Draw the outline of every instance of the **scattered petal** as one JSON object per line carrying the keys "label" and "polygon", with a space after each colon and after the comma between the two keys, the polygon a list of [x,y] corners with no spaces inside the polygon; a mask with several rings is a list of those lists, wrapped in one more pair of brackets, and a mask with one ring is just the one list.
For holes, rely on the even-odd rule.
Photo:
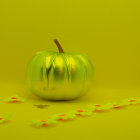
{"label": "scattered petal", "polygon": [[38,106],[38,104],[33,105],[38,108],[43,109],[49,106],[50,105],[46,105],[40,104]]}

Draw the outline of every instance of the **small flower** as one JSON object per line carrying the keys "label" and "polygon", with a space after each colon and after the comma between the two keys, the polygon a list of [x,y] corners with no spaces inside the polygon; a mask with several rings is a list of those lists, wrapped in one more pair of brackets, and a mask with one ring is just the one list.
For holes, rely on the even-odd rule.
{"label": "small flower", "polygon": [[42,127],[46,127],[52,125],[57,124],[57,121],[49,119],[47,121],[45,120],[34,120],[32,121],[32,125],[39,128]]}
{"label": "small flower", "polygon": [[48,126],[47,122],[45,120],[41,120],[41,126],[44,127]]}
{"label": "small flower", "polygon": [[140,99],[132,98],[127,98],[129,99],[125,99],[123,102],[123,104],[130,105],[134,105],[140,103]]}
{"label": "small flower", "polygon": [[121,107],[123,106],[119,103],[115,103],[111,106],[116,109]]}
{"label": "small flower", "polygon": [[94,105],[95,107],[95,111],[106,111],[112,108],[112,103],[107,103],[109,104],[102,105],[98,104]]}
{"label": "small flower", "polygon": [[93,105],[95,106],[95,110],[100,111],[105,109],[104,106],[105,105],[95,104],[97,105]]}
{"label": "small flower", "polygon": [[59,120],[60,121],[64,120],[64,121],[73,119],[77,116],[76,115],[69,112],[68,113],[58,114],[52,116],[51,119],[55,120]]}
{"label": "small flower", "polygon": [[91,116],[93,113],[93,111],[86,109],[80,109],[82,110],[77,110],[76,115],[81,116]]}
{"label": "small flower", "polygon": [[7,115],[0,116],[0,124],[5,122],[9,120],[9,118],[13,115],[9,114]]}
{"label": "small flower", "polygon": [[0,123],[3,123],[5,119],[2,117],[0,117]]}
{"label": "small flower", "polygon": [[10,103],[20,103],[25,101],[20,97],[17,95],[13,96],[12,96],[4,100],[5,102]]}

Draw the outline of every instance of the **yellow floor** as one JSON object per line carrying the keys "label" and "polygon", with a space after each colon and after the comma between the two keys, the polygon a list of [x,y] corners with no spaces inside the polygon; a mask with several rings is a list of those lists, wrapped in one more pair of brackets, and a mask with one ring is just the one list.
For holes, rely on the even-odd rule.
{"label": "yellow floor", "polygon": [[[31,126],[31,120],[36,119],[46,119],[56,113],[61,113],[73,109],[79,109],[88,104],[98,103],[102,104],[110,102],[120,101],[126,98],[133,97],[140,98],[140,14],[140,0],[68,0],[0,0],[0,115],[3,114],[12,113],[13,115],[10,121],[4,124],[0,124],[0,140],[140,140],[140,105],[129,106],[125,108],[107,111],[109,112],[95,113],[92,117],[79,118],[70,122],[60,123],[57,126],[49,128],[38,129]],[[53,40],[54,38],[58,39],[66,53],[76,52],[79,53],[86,54],[94,65],[95,71],[94,82],[92,90],[83,97],[76,100],[65,102],[51,102],[42,100],[31,94],[30,94],[25,85],[19,85],[25,82],[27,65],[36,52],[45,51],[43,50],[59,52]],[[25,103],[17,104],[7,104],[3,102],[5,98],[17,94],[26,99]],[[35,104],[47,104],[50,106],[45,109],[39,109],[33,106]]]}
{"label": "yellow floor", "polygon": [[[104,88],[92,89],[88,94],[81,98],[77,100],[65,102],[51,102],[42,100],[33,95],[29,93],[25,86],[18,85],[14,84],[0,84],[0,91],[1,94],[0,99],[0,113],[5,114],[12,113],[13,115],[10,121],[4,124],[0,124],[0,139],[3,140],[36,140],[79,140],[94,140],[131,140],[131,139],[135,140],[139,140],[140,120],[140,105],[133,105],[122,109],[112,110],[103,113],[96,113],[92,116],[83,118],[80,117],[73,121],[60,123],[56,126],[53,127],[40,129],[32,127],[30,121],[34,119],[46,119],[50,116],[56,113],[62,113],[72,109],[79,109],[83,107],[88,104],[94,103],[98,103],[102,104],[110,102],[119,101],[123,100],[123,99],[131,97],[135,97],[140,98],[140,89],[110,89]],[[16,94],[22,96],[26,101],[25,103],[17,104],[7,104],[3,102],[3,99],[7,97]],[[42,104],[47,104],[51,106],[45,109],[39,109],[33,106],[35,103]]]}

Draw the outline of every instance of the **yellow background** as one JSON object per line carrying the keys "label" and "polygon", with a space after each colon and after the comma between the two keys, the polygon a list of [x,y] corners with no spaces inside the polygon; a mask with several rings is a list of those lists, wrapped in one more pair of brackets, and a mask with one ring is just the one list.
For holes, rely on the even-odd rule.
{"label": "yellow background", "polygon": [[[72,139],[76,140],[79,139],[112,140],[139,139],[140,121],[140,106],[132,106],[125,109],[115,110],[105,113],[97,113],[91,117],[85,118],[81,118],[75,121],[60,124],[56,127],[44,129],[35,129],[30,126],[30,121],[33,119],[44,119],[55,113],[64,112],[71,109],[83,107],[88,104],[93,103],[104,103],[118,101],[130,97],[136,97],[140,98],[140,0],[101,0],[97,1],[91,0],[72,0],[68,1],[64,0],[11,0],[1,0],[0,3],[0,97],[1,101],[0,106],[0,113],[5,114],[11,112],[13,115],[10,122],[6,124],[0,125],[0,139],[8,140],[12,139],[17,140],[34,139],[32,140],[41,139],[55,140],[58,139]],[[57,38],[60,42],[66,52],[80,52],[88,55],[95,67],[95,74],[93,87],[89,93],[83,97],[77,100],[66,102],[50,102],[41,100],[29,93],[29,92],[25,85],[25,74],[27,64],[35,52],[42,50],[49,50],[58,51],[52,40],[53,38]],[[3,98],[7,97],[14,94],[18,94],[25,98],[27,101],[23,104],[6,104],[2,102]],[[43,110],[37,109],[32,105],[38,103],[45,103],[51,106]]]}

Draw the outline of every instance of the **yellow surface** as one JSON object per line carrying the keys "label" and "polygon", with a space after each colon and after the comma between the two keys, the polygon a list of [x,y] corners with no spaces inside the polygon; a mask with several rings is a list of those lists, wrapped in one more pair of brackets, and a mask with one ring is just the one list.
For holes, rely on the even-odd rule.
{"label": "yellow surface", "polygon": [[[139,139],[140,121],[140,106],[138,105],[125,108],[104,113],[95,113],[92,117],[80,118],[72,122],[62,123],[55,127],[44,129],[37,129],[30,126],[30,121],[33,119],[45,119],[55,113],[60,113],[72,109],[79,108],[91,103],[104,103],[118,101],[130,97],[136,97],[140,98],[140,43],[139,39],[140,35],[140,8],[140,0],[116,0],[118,1],[104,0],[97,1],[89,0],[73,0],[69,1],[63,0],[52,0],[48,1],[44,0],[36,1],[38,0],[8,0],[6,1],[2,0],[0,3],[0,70],[0,114],[12,113],[13,115],[10,122],[0,125],[0,139],[9,140],[19,140],[31,139],[35,140],[42,139],[54,140],[59,139],[63,140],[66,139],[72,139],[77,140],[77,139],[114,140],[121,140]],[[25,86],[25,77],[26,65],[34,53],[41,50],[52,50],[57,51],[56,47],[52,40],[53,38],[57,38],[62,45],[65,51],[70,52],[79,52],[87,54],[93,63],[95,68],[95,74],[93,87],[88,94],[77,100],[66,102],[50,102],[41,100],[30,93]],[[22,104],[6,104],[2,101],[4,98],[14,94],[18,94],[25,98],[26,102]],[[32,105],[37,103],[45,103],[50,105],[47,109],[41,110]]]}

